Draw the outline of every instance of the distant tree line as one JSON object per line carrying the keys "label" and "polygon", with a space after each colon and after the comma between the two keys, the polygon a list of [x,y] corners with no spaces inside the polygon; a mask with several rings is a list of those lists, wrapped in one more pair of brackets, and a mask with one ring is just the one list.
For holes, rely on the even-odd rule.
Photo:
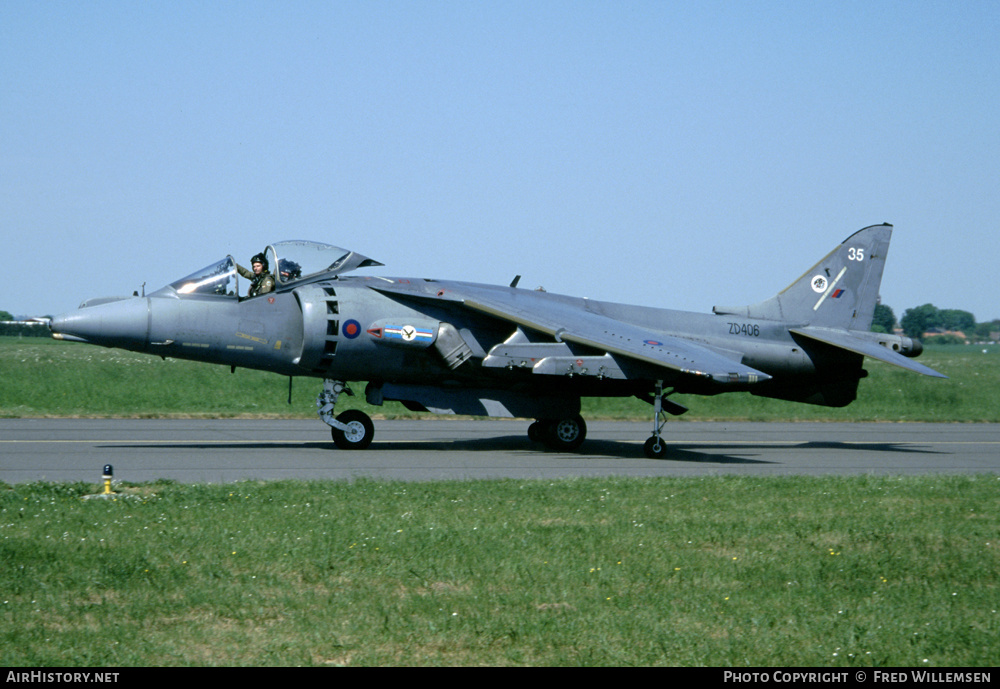
{"label": "distant tree line", "polygon": [[16,321],[13,315],[6,311],[0,309],[0,336],[18,336],[41,337],[49,337],[50,333],[48,329],[44,324],[36,323],[28,323]]}
{"label": "distant tree line", "polygon": [[[924,338],[927,333],[942,338],[935,341],[985,341],[996,339],[995,335],[1000,331],[1000,318],[978,324],[973,314],[967,311],[956,309],[939,309],[931,303],[905,310],[898,326],[908,338]],[[891,308],[882,304],[877,304],[871,330],[878,332],[892,332],[896,325],[896,320]],[[962,333],[965,338],[948,333]]]}
{"label": "distant tree line", "polygon": [[36,323],[0,322],[0,336],[42,337],[50,337],[50,331],[44,324]]}

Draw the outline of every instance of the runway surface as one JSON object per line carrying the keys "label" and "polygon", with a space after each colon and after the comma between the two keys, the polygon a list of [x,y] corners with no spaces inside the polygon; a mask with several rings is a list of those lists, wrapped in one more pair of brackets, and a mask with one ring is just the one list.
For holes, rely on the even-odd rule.
{"label": "runway surface", "polygon": [[1000,424],[862,424],[679,422],[668,424],[663,434],[672,451],[665,460],[647,460],[641,446],[651,430],[648,423],[590,422],[587,440],[578,453],[552,453],[526,439],[527,420],[413,420],[377,421],[374,444],[365,451],[335,450],[327,428],[317,420],[200,420],[0,419],[0,480],[10,484],[29,481],[99,481],[104,464],[113,464],[115,479],[136,482],[171,479],[181,482],[230,482],[243,480],[367,478],[405,480],[508,478],[549,478],[583,476],[689,476],[723,474],[764,475],[899,474],[1000,472]]}

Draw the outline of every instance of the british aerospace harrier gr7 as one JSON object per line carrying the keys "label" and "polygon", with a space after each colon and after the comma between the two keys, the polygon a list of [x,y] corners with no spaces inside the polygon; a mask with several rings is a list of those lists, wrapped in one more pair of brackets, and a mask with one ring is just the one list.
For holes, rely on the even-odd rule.
{"label": "british aerospace harrier gr7", "polygon": [[855,400],[865,356],[929,376],[945,377],[912,359],[922,352],[921,342],[897,335],[869,333],[891,236],[891,225],[876,225],[857,231],[775,297],[750,306],[720,308],[701,314],[599,301],[518,288],[516,283],[500,286],[420,278],[376,277],[352,274],[356,269],[383,265],[356,252],[313,242],[295,241],[275,243],[254,259],[276,268],[263,291],[261,273],[239,268],[231,256],[145,296],[93,299],[49,322],[54,338],[323,380],[316,404],[338,448],[363,449],[373,441],[373,421],[360,410],[334,411],[340,393],[353,394],[346,381],[366,381],[365,399],[375,406],[394,399],[413,411],[532,418],[528,436],[555,450],[574,451],[585,440],[586,426],[579,413],[582,397],[636,396],[652,404],[652,435],[644,444],[647,457],[665,456],[661,433],[666,415],[686,412],[670,395],[712,395],[740,390],[765,397],[839,408]]}

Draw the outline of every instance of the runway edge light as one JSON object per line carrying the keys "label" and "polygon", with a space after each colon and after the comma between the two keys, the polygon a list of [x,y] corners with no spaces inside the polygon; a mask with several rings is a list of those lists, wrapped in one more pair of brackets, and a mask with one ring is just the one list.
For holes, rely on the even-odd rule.
{"label": "runway edge light", "polygon": [[104,489],[103,494],[108,495],[113,494],[111,488],[111,483],[113,476],[113,467],[109,464],[105,464],[103,470]]}

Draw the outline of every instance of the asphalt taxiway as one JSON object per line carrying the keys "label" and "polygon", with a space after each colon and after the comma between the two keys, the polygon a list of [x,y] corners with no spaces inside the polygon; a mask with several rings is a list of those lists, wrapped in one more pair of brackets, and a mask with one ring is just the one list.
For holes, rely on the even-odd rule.
{"label": "asphalt taxiway", "polygon": [[377,420],[375,440],[367,451],[336,450],[326,427],[317,420],[241,420],[1,419],[0,424],[0,480],[10,484],[31,481],[99,481],[104,464],[112,464],[116,479],[141,483],[166,478],[182,482],[230,482],[243,480],[367,478],[401,480],[512,478],[555,478],[581,476],[688,476],[722,474],[765,475],[824,475],[958,473],[1000,473],[1000,424],[840,423],[767,423],[677,422],[668,424],[663,434],[671,450],[666,459],[652,460],[643,456],[642,443],[650,433],[650,423],[590,421],[588,439],[577,453],[551,453],[526,438],[527,420]]}

